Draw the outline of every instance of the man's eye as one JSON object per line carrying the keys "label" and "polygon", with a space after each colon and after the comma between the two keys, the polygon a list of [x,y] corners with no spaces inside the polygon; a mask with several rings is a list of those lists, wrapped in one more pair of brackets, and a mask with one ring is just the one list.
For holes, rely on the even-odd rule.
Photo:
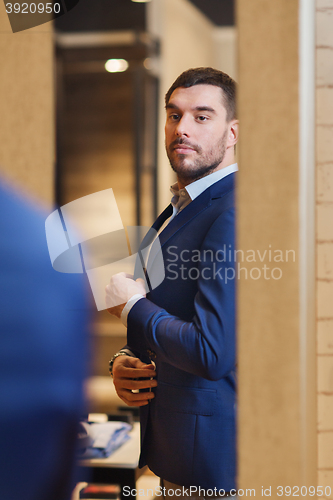
{"label": "man's eye", "polygon": [[201,115],[197,117],[198,120],[203,122],[204,121],[208,120],[207,119],[207,117],[205,116],[201,116]]}
{"label": "man's eye", "polygon": [[175,121],[179,119],[179,115],[177,114],[172,114],[168,117],[173,121]]}

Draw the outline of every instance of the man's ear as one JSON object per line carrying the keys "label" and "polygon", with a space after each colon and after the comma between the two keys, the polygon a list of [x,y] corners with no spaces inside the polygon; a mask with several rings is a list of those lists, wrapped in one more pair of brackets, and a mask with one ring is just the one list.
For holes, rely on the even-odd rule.
{"label": "man's ear", "polygon": [[239,135],[239,121],[235,119],[229,122],[228,127],[228,134],[227,147],[231,147],[235,146],[238,141]]}

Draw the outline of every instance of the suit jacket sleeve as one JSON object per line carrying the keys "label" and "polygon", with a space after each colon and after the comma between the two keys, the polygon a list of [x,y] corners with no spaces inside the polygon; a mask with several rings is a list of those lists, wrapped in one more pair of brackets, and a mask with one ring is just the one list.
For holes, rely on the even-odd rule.
{"label": "suit jacket sleeve", "polygon": [[[210,380],[218,380],[235,368],[235,280],[234,243],[235,239],[234,208],[229,209],[220,214],[208,231],[200,249],[201,255],[213,255],[211,259],[203,259],[199,264],[199,276],[197,280],[197,292],[195,296],[194,305],[195,314],[191,321],[184,321],[180,318],[172,315],[162,308],[153,303],[149,298],[139,300],[130,311],[128,318],[128,344],[130,348],[145,355],[149,351],[154,351],[161,361],[167,362],[180,369]],[[170,281],[170,294],[173,287],[177,286],[176,282]]]}

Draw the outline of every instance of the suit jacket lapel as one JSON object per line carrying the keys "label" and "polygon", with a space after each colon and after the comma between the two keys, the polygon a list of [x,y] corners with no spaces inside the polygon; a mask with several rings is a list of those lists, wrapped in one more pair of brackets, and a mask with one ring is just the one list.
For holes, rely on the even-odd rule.
{"label": "suit jacket lapel", "polygon": [[159,237],[161,247],[179,230],[192,219],[208,207],[211,203],[210,191],[211,190],[207,189],[199,196],[188,205],[172,219],[169,223],[160,234]]}
{"label": "suit jacket lapel", "polygon": [[153,242],[156,237],[156,234],[165,221],[172,215],[173,211],[172,205],[170,203],[166,208],[158,217],[154,223],[148,231],[140,244],[138,251],[138,256],[136,260],[134,272],[134,278],[147,278],[146,273],[145,264],[142,252],[146,248],[150,246]]}
{"label": "suit jacket lapel", "polygon": [[157,238],[152,245],[147,264],[148,276],[155,260],[160,251],[170,238],[186,224],[195,217],[207,208],[211,203],[210,190],[208,189],[194,200],[172,219],[159,235],[158,239],[159,243],[158,244]]}
{"label": "suit jacket lapel", "polygon": [[172,216],[173,210],[172,206],[170,203],[166,208],[158,217],[146,234],[141,243],[139,249],[139,251],[144,249],[152,243],[156,236],[156,233],[167,219]]}
{"label": "suit jacket lapel", "polygon": [[166,208],[158,217],[152,226],[152,228],[158,231],[165,221],[172,215],[173,211],[173,206],[172,208],[171,202]]}
{"label": "suit jacket lapel", "polygon": [[[161,248],[166,244],[169,239],[187,223],[210,206],[212,199],[220,198],[231,192],[234,187],[235,174],[231,174],[217,182],[208,188],[174,217],[158,236]],[[140,249],[144,249],[154,241],[156,233],[163,224],[172,214],[172,206],[170,203],[155,221],[140,245]],[[150,253],[147,266],[148,270],[151,267],[157,254],[155,244],[153,243]]]}
{"label": "suit jacket lapel", "polygon": [[231,174],[215,183],[205,190],[179,213],[174,217],[160,234],[159,237],[161,247],[180,229],[187,223],[211,205],[212,199],[220,198],[233,191],[235,179],[235,174]]}

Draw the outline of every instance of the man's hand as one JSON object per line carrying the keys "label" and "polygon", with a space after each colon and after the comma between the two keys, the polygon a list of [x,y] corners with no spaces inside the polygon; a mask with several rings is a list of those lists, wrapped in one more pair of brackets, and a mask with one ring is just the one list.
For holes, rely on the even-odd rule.
{"label": "man's hand", "polygon": [[[129,406],[143,406],[148,404],[151,399],[155,397],[154,392],[132,392],[141,389],[148,389],[157,386],[157,381],[154,379],[150,380],[157,375],[153,364],[145,364],[138,359],[130,356],[119,356],[114,360],[113,369],[113,380],[116,391],[119,397]],[[148,380],[135,380],[138,378],[145,378]]]}
{"label": "man's hand", "polygon": [[106,286],[106,304],[109,313],[120,318],[123,309],[128,300],[134,295],[139,294],[146,296],[145,284],[143,279],[139,278],[135,281],[132,275],[122,272],[111,277],[109,285]]}

